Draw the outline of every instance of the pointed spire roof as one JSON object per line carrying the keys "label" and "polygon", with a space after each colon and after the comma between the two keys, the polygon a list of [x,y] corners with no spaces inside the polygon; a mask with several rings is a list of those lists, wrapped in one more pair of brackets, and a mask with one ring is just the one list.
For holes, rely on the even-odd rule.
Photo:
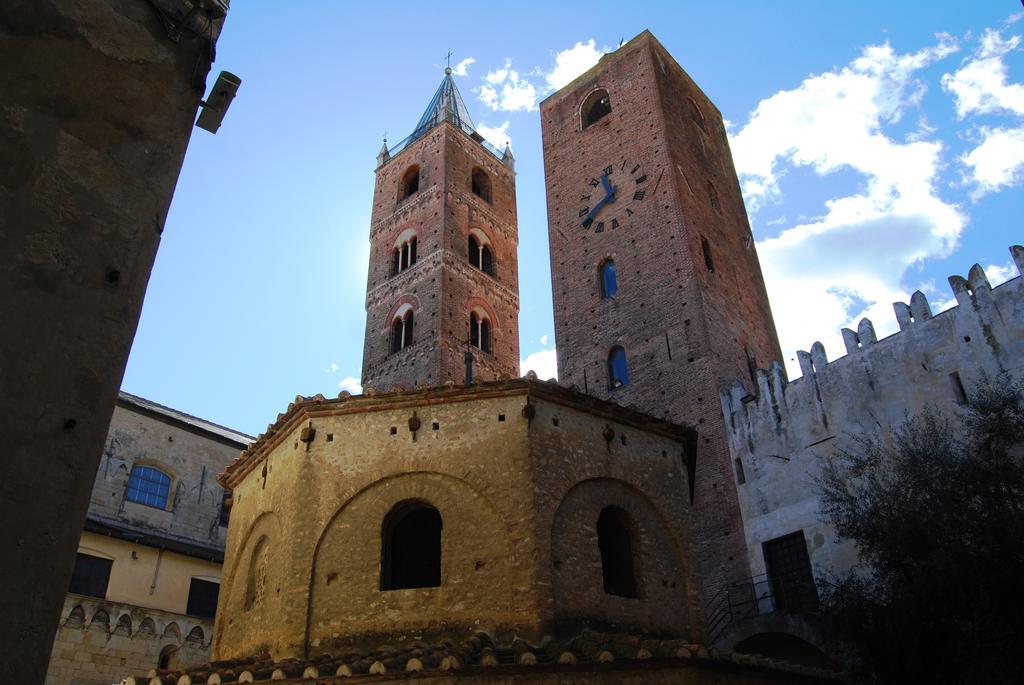
{"label": "pointed spire roof", "polygon": [[420,119],[412,136],[418,137],[441,121],[446,119],[464,130],[468,134],[475,133],[475,126],[452,76],[450,67],[445,69],[445,75],[441,83]]}
{"label": "pointed spire roof", "polygon": [[[452,76],[452,69],[448,67],[440,85],[425,110],[412,134],[389,150],[389,157],[393,157],[413,142],[422,137],[435,126],[445,120],[450,122],[483,146],[497,158],[502,159],[502,152],[485,141],[484,137],[478,132]],[[388,159],[378,156],[379,164]]]}

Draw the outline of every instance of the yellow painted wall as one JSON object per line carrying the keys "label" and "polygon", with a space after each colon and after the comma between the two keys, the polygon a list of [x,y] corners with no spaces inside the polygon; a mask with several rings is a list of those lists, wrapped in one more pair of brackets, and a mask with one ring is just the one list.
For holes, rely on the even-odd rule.
{"label": "yellow painted wall", "polygon": [[221,564],[166,551],[161,551],[151,547],[89,532],[83,532],[78,552],[113,560],[106,599],[110,601],[183,614],[186,610],[191,579],[195,577],[214,582],[220,582]]}

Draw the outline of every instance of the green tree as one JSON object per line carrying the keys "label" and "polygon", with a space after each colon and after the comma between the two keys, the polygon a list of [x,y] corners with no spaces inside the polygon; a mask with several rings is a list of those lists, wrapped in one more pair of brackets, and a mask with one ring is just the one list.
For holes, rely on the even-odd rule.
{"label": "green tree", "polygon": [[862,564],[846,576],[822,585],[825,631],[852,646],[864,667],[857,679],[885,682],[980,683],[1021,682],[1024,627],[1024,392],[1018,383],[985,381],[953,416],[929,410],[907,420],[889,439],[860,437],[822,466],[823,512],[841,537],[857,543]]}

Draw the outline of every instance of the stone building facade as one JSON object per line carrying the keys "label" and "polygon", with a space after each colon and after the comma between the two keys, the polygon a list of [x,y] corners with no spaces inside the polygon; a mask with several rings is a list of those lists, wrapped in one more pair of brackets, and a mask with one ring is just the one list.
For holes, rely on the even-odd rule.
{"label": "stone building facade", "polygon": [[114,413],[80,539],[70,587],[63,606],[46,681],[47,685],[104,685],[117,681],[125,671],[176,667],[205,660],[209,655],[228,522],[226,493],[215,478],[251,441],[251,437],[122,392]]}
{"label": "stone building facade", "polygon": [[717,397],[738,378],[753,391],[753,367],[782,357],[720,112],[653,36],[646,30],[543,102],[541,108],[559,380],[587,392],[676,422],[695,426],[700,435],[696,457],[694,512],[704,589],[712,593],[719,582],[746,575],[747,564],[742,521],[731,469],[727,430]]}
{"label": "stone building facade", "polygon": [[[274,658],[301,658],[407,639],[465,639],[482,630],[509,643],[516,637],[539,643],[545,634],[570,634],[584,626],[699,641],[703,624],[684,454],[694,443],[693,431],[546,382],[510,380],[335,399],[299,398],[221,477],[234,496],[221,606],[216,625],[214,659],[230,659],[267,652]],[[413,516],[418,506],[438,513],[436,574],[420,585],[388,580],[393,521]],[[595,523],[607,508],[616,517],[632,551],[623,556],[629,582],[608,591]],[[403,557],[395,575],[419,566],[422,549],[416,558]],[[403,544],[395,537],[396,556]]]}
{"label": "stone building facade", "polygon": [[[958,305],[934,315],[924,294],[916,291],[909,302],[893,304],[900,332],[878,341],[871,320],[863,319],[856,330],[842,330],[848,355],[829,362],[820,342],[798,355],[803,377],[788,382],[779,362],[756,372],[757,390],[752,395],[743,383],[721,393],[720,402],[728,423],[735,478],[744,519],[751,574],[765,595],[771,593],[772,577],[781,571],[771,567],[771,549],[780,541],[794,536],[807,551],[807,573],[819,578],[846,571],[857,563],[857,551],[851,542],[837,540],[833,529],[822,520],[815,480],[821,473],[821,463],[860,435],[887,439],[907,418],[929,408],[952,416],[984,378],[1024,381],[1024,279],[1018,276],[993,289],[980,265],[973,266],[967,277],[951,276],[948,280]],[[1024,272],[1024,246],[1009,248],[1019,272]],[[763,600],[759,611],[772,611],[772,599]]]}
{"label": "stone building facade", "polygon": [[[4,556],[0,594],[0,643],[17,646],[19,654],[5,675],[16,682],[42,683],[71,570],[83,519],[167,213],[224,18],[214,2],[190,12],[199,3],[188,0],[79,0],[33,0],[0,3],[0,232],[5,246],[0,251],[0,377],[0,415],[6,443],[0,488],[0,546],[18,552]],[[56,490],[61,497],[40,496]]]}
{"label": "stone building facade", "polygon": [[[478,135],[449,70],[413,133],[390,150],[385,145],[378,159],[372,208],[362,386],[386,391],[394,386],[440,385],[448,381],[467,382],[467,374],[486,380],[519,376],[517,227],[514,162],[510,149],[500,153]],[[472,360],[467,371],[467,354]]]}

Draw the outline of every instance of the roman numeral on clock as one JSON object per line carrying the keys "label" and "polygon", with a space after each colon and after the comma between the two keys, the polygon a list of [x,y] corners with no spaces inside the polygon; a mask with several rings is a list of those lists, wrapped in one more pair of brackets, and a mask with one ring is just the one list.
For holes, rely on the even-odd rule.
{"label": "roman numeral on clock", "polygon": [[604,222],[598,222],[594,225],[594,229],[596,233],[604,232],[603,231],[605,226]]}
{"label": "roman numeral on clock", "polygon": [[584,207],[579,210],[578,215],[579,217],[583,217],[587,215],[589,212],[589,207]]}
{"label": "roman numeral on clock", "polygon": [[639,190],[634,193],[633,198],[633,199],[638,201],[643,199],[645,195],[645,191],[643,190]]}

